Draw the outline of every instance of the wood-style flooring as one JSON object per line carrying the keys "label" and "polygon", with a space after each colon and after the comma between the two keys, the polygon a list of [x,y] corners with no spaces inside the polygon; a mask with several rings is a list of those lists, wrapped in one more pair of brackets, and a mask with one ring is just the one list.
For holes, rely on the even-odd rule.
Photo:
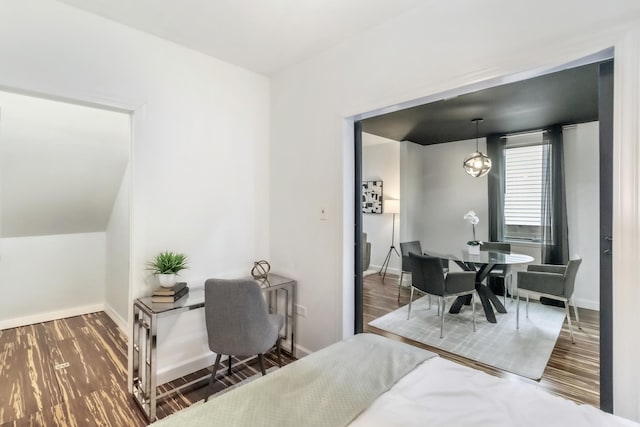
{"label": "wood-style flooring", "polygon": [[[103,312],[96,313],[0,331],[0,427],[17,426],[103,426],[134,427],[149,425],[127,390],[127,340],[111,319]],[[159,419],[206,397],[206,387],[199,387],[172,394],[157,407]],[[258,366],[234,365],[232,375],[219,376],[215,384],[218,391],[258,373]],[[268,354],[265,358],[265,368],[277,366],[275,355]],[[203,370],[193,375],[177,380],[170,385],[186,383],[197,375],[210,372]],[[290,363],[292,359],[283,354],[283,363]],[[159,387],[160,392],[170,389],[169,385]]]}
{"label": "wood-style flooring", "polygon": [[[578,329],[574,323],[575,344],[572,344],[566,320],[541,380],[535,381],[485,365],[439,349],[369,326],[369,322],[408,303],[409,289],[402,288],[400,303],[397,303],[398,277],[387,274],[384,284],[377,274],[365,276],[363,286],[363,304],[365,332],[375,333],[420,347],[437,353],[442,357],[508,380],[533,384],[549,392],[580,403],[587,403],[599,409],[599,313],[593,310],[579,309],[582,330]],[[414,300],[420,296],[414,294]]]}
{"label": "wood-style flooring", "polygon": [[[17,426],[146,426],[147,422],[127,391],[127,340],[110,318],[102,312],[0,331],[0,427]],[[367,326],[365,331],[376,333],[434,351],[443,357],[512,381],[527,382],[577,402],[599,406],[599,345],[598,312],[580,309],[583,329],[576,332],[576,344],[572,345],[566,321],[541,381],[536,382]],[[397,303],[397,278],[388,275],[384,285],[376,274],[364,279],[364,301],[365,325],[370,321],[398,308],[408,302],[408,291],[403,289],[401,303]],[[158,405],[158,417],[162,418],[204,398],[207,390],[203,387],[194,387],[171,395]],[[234,365],[232,375],[219,376],[216,382],[216,391],[237,383],[257,373],[257,366]],[[160,393],[173,385],[186,383],[208,370],[204,370],[159,387]],[[277,365],[274,354],[265,358],[267,368]],[[293,360],[283,355],[284,364]]]}

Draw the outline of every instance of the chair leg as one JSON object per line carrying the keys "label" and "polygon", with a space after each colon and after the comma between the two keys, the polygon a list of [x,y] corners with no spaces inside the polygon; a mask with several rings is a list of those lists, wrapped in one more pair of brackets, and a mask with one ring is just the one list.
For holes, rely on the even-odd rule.
{"label": "chair leg", "polygon": [[529,293],[527,293],[526,300],[526,317],[528,320],[529,316]]}
{"label": "chair leg", "polygon": [[575,343],[572,326],[571,318],[570,314],[570,310],[568,301],[565,301],[565,306],[566,314],[570,331],[571,340],[574,345]]}
{"label": "chair leg", "polygon": [[232,357],[233,356],[229,355],[228,360],[228,375],[232,375]]}
{"label": "chair leg", "polygon": [[442,305],[441,324],[440,338],[443,338],[443,334],[444,318],[445,305],[446,303],[443,297],[439,297],[440,304]]}
{"label": "chair leg", "polygon": [[437,316],[440,316],[441,312],[440,314],[441,302],[441,297],[438,297],[437,302],[436,300],[437,306]]}
{"label": "chair leg", "polygon": [[413,286],[411,286],[411,289],[409,302],[408,309],[407,320],[409,320],[410,316],[412,303],[414,290]]}
{"label": "chair leg", "polygon": [[264,364],[264,358],[262,353],[260,353],[259,355],[258,353],[258,358],[261,371],[261,372],[263,376],[266,375],[266,372]]}
{"label": "chair leg", "polygon": [[575,299],[572,300],[575,314],[576,320],[577,325],[580,330],[582,330],[581,323],[579,317],[579,315],[578,308],[575,302]]}
{"label": "chair leg", "polygon": [[281,347],[281,337],[279,336],[276,342],[276,346],[278,365],[280,369],[282,366]]}
{"label": "chair leg", "polygon": [[516,329],[519,330],[519,313],[520,297],[520,293],[518,288],[517,292],[516,305]]}
{"label": "chair leg", "polygon": [[506,303],[508,290],[507,283],[507,275],[503,276],[503,285],[504,289],[503,294],[503,304],[506,308]]}
{"label": "chair leg", "polygon": [[397,302],[400,303],[400,297],[401,289],[403,281],[404,271],[401,271],[401,273],[398,285],[398,289]]}
{"label": "chair leg", "polygon": [[473,327],[473,331],[476,332],[476,312],[475,308],[476,302],[476,294],[474,291],[472,294],[472,311]]}
{"label": "chair leg", "polygon": [[221,356],[220,354],[217,354],[213,369],[210,378],[207,391],[208,393],[204,400],[206,402],[207,402],[209,397],[211,394],[211,390],[214,383],[216,374],[218,370],[220,364]]}
{"label": "chair leg", "polygon": [[432,303],[431,299],[431,295],[428,295],[428,309],[431,309],[431,305]]}

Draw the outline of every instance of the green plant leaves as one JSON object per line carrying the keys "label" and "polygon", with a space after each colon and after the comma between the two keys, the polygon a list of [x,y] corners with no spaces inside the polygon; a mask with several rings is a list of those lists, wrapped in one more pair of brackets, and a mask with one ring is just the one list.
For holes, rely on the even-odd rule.
{"label": "green plant leaves", "polygon": [[156,256],[153,261],[147,262],[147,270],[151,270],[155,274],[175,274],[184,269],[188,268],[187,263],[187,256],[183,254],[170,251],[163,251]]}

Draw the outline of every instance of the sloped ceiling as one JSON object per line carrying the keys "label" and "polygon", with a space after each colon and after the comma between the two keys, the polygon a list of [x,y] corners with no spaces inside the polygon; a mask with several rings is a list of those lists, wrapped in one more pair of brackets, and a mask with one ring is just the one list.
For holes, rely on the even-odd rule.
{"label": "sloped ceiling", "polygon": [[126,114],[0,91],[0,236],[9,237],[79,233],[105,231],[128,162],[130,135],[129,116]]}

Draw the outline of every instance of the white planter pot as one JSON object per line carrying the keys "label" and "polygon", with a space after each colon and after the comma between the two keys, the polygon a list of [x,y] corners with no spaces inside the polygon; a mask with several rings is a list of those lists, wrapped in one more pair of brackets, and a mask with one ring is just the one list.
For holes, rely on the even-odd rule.
{"label": "white planter pot", "polygon": [[176,281],[177,281],[176,276],[176,274],[157,274],[161,287],[170,288],[175,285]]}
{"label": "white planter pot", "polygon": [[467,250],[469,254],[473,254],[478,255],[480,254],[480,245],[467,245]]}

